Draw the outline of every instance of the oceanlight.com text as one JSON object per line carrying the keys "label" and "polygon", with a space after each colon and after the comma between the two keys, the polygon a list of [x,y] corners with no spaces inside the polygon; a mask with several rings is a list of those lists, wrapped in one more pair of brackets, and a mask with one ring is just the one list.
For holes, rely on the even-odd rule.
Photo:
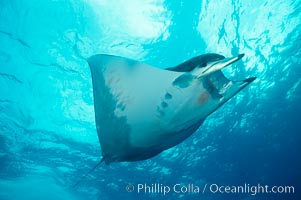
{"label": "oceanlight.com text", "polygon": [[236,186],[225,185],[211,184],[209,186],[209,190],[211,193],[232,194],[248,194],[252,195],[261,194],[271,194],[269,193],[278,194],[293,194],[294,192],[294,186],[273,186],[257,184],[257,185],[244,184],[239,186],[235,185]]}

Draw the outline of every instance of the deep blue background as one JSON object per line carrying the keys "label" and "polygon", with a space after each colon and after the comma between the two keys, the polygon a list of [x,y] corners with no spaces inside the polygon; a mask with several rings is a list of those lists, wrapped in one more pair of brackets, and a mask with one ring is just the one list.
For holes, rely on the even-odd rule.
{"label": "deep blue background", "polygon": [[[128,0],[67,0],[0,0],[0,200],[34,199],[153,199],[172,199],[176,198],[191,199],[296,199],[300,196],[300,182],[301,86],[301,52],[300,47],[301,35],[301,2],[292,0],[272,1],[234,1],[226,0],[218,1]],[[257,76],[257,80],[209,117],[196,133],[184,142],[152,159],[146,161],[131,163],[118,163],[100,167],[75,189],[69,189],[79,178],[97,163],[101,155],[95,127],[91,77],[86,58],[97,53],[105,53],[129,57],[162,68],[174,66],[194,56],[213,51],[228,57],[240,53],[247,54],[241,61],[223,71],[229,78],[240,81],[246,77]],[[291,185],[295,187],[295,194],[263,195],[252,196],[248,194],[233,195],[227,194],[169,194],[165,197],[161,194],[147,194],[127,193],[125,188],[128,183],[136,184],[141,183],[153,184],[158,183],[170,185],[178,183],[185,184],[192,183],[196,185],[212,184],[239,185],[244,184]]]}

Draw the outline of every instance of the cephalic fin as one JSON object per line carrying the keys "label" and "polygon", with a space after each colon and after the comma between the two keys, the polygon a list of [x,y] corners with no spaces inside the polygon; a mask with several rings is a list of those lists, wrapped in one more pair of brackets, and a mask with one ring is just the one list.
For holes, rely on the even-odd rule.
{"label": "cephalic fin", "polygon": [[201,68],[194,68],[196,69],[192,71],[193,74],[199,78],[215,72],[222,69],[239,60],[245,55],[243,54],[238,54],[240,55],[231,58],[227,58],[210,63],[205,67]]}

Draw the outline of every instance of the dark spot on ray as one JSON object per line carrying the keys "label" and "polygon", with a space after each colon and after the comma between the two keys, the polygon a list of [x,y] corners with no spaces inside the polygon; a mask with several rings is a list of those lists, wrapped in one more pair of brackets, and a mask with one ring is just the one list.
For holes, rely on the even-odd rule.
{"label": "dark spot on ray", "polygon": [[165,99],[172,99],[172,95],[171,94],[167,92],[165,95]]}
{"label": "dark spot on ray", "polygon": [[161,105],[164,109],[165,108],[169,105],[167,103],[163,101],[162,103],[161,101]]}
{"label": "dark spot on ray", "polygon": [[117,105],[117,109],[118,108],[122,111],[124,111],[126,107],[123,103],[118,103]]}
{"label": "dark spot on ray", "polygon": [[190,74],[184,74],[180,76],[174,80],[172,84],[174,85],[172,86],[178,86],[176,87],[184,88],[188,87],[193,79],[193,76]]}
{"label": "dark spot on ray", "polygon": [[162,111],[158,105],[157,107],[157,112],[158,112],[160,116],[165,116],[165,112]]}

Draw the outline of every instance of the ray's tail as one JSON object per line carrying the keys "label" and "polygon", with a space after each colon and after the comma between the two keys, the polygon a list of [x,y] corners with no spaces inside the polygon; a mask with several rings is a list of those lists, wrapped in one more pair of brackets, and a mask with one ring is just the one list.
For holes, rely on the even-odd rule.
{"label": "ray's tail", "polygon": [[85,174],[81,177],[82,178],[78,180],[72,187],[72,188],[76,188],[86,177],[90,174],[102,163],[103,163],[104,159],[103,157],[98,163]]}

